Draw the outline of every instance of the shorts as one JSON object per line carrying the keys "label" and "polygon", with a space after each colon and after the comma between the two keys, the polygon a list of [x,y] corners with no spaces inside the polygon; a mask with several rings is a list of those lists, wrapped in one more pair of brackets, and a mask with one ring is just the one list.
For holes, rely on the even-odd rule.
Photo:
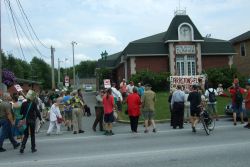
{"label": "shorts", "polygon": [[111,113],[105,114],[104,115],[104,122],[106,123],[110,123],[114,122],[114,116],[112,111]]}
{"label": "shorts", "polygon": [[239,113],[243,112],[242,105],[241,103],[241,105],[233,104],[232,103],[232,108],[234,113],[237,112],[235,113]]}
{"label": "shorts", "polygon": [[72,120],[72,112],[65,112],[65,116],[64,114],[65,117],[65,120]]}
{"label": "shorts", "polygon": [[191,111],[190,112],[192,117],[199,117],[201,112],[200,108],[196,108],[198,109],[191,109]]}
{"label": "shorts", "polygon": [[150,120],[154,119],[155,113],[151,111],[144,111],[143,114],[144,119],[146,120]]}

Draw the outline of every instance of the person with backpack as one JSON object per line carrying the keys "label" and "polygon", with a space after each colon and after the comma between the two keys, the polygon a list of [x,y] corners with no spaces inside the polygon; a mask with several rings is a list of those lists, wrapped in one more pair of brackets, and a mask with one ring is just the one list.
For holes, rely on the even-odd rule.
{"label": "person with backpack", "polygon": [[228,88],[228,90],[231,95],[232,100],[233,116],[234,125],[236,126],[237,125],[237,121],[236,119],[237,113],[240,113],[241,123],[242,124],[244,124],[243,115],[242,105],[243,99],[243,95],[246,91],[246,90],[240,87],[239,84],[234,84],[234,85]]}
{"label": "person with backpack", "polygon": [[207,107],[208,111],[216,120],[217,121],[218,121],[217,108],[216,106],[217,102],[216,96],[218,96],[218,94],[216,90],[212,87],[212,84],[208,84],[208,88],[209,87],[205,92],[205,97],[208,98]]}

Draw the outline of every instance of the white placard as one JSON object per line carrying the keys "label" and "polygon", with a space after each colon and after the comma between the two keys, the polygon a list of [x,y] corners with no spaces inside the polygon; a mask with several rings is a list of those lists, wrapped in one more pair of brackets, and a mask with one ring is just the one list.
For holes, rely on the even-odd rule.
{"label": "white placard", "polygon": [[110,79],[104,79],[104,88],[111,88],[111,86]]}
{"label": "white placard", "polygon": [[176,88],[177,85],[179,85],[183,86],[184,89],[188,89],[189,90],[192,85],[197,84],[199,79],[202,79],[202,85],[206,84],[205,83],[205,79],[206,79],[205,75],[197,75],[193,76],[170,76],[170,88]]}
{"label": "white placard", "polygon": [[19,84],[15,84],[14,86],[18,92],[23,91],[23,90]]}
{"label": "white placard", "polygon": [[195,45],[176,45],[176,54],[195,54],[196,53],[195,49]]}

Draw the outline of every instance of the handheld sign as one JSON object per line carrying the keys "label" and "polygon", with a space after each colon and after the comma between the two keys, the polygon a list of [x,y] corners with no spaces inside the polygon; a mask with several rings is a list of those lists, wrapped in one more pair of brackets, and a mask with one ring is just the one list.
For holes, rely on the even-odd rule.
{"label": "handheld sign", "polygon": [[104,88],[111,88],[111,86],[110,79],[104,79]]}
{"label": "handheld sign", "polygon": [[14,85],[14,86],[18,92],[23,91],[23,90],[19,84],[18,84]]}

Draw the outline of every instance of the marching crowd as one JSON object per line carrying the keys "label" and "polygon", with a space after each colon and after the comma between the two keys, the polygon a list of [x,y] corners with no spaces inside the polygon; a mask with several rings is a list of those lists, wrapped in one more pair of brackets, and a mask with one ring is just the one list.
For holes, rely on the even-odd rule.
{"label": "marching crowd", "polygon": [[[0,106],[0,124],[2,131],[0,134],[0,152],[7,151],[3,147],[3,141],[8,137],[15,150],[20,146],[20,153],[24,153],[25,148],[29,135],[31,136],[31,151],[36,153],[35,133],[38,133],[41,125],[45,123],[45,121],[49,121],[49,127],[46,134],[50,135],[56,126],[56,134],[60,136],[62,123],[65,125],[68,131],[72,131],[73,134],[84,133],[82,122],[83,115],[91,116],[90,107],[85,102],[80,89],[71,92],[67,91],[63,92],[56,91],[48,92],[43,91],[39,94],[30,89],[26,95],[23,93],[15,94],[11,97],[9,93],[4,93]],[[122,108],[126,108],[124,112],[129,116],[131,132],[136,134],[137,132],[139,118],[142,114],[144,121],[144,133],[148,133],[152,125],[152,132],[157,133],[154,119],[155,111],[156,93],[151,90],[151,86],[148,84],[143,85],[139,82],[137,87],[131,80],[128,85],[125,79],[117,86],[114,82],[110,88],[100,90],[96,96],[95,113],[96,117],[92,126],[94,132],[99,124],[99,130],[104,131],[104,135],[114,135],[113,128],[113,123],[118,116],[117,112],[122,112]],[[185,122],[190,122],[192,127],[192,131],[196,133],[196,124],[198,123],[201,110],[205,109],[218,121],[218,117],[216,103],[216,96],[229,97],[224,91],[220,83],[217,89],[213,89],[213,85],[207,84],[204,86],[200,84],[192,85],[190,89],[186,89],[180,85],[175,85],[170,91],[170,95],[168,100],[171,114],[171,125],[174,129],[178,128],[182,129]],[[237,125],[236,117],[236,113],[240,113],[241,123],[243,123],[242,105],[244,101],[248,118],[250,118],[250,78],[247,82],[246,86],[247,90],[240,87],[238,79],[235,79],[232,86],[228,88],[232,102],[234,125]],[[248,124],[243,127],[250,128],[250,119],[248,119]],[[243,100],[243,94],[247,94]]]}

